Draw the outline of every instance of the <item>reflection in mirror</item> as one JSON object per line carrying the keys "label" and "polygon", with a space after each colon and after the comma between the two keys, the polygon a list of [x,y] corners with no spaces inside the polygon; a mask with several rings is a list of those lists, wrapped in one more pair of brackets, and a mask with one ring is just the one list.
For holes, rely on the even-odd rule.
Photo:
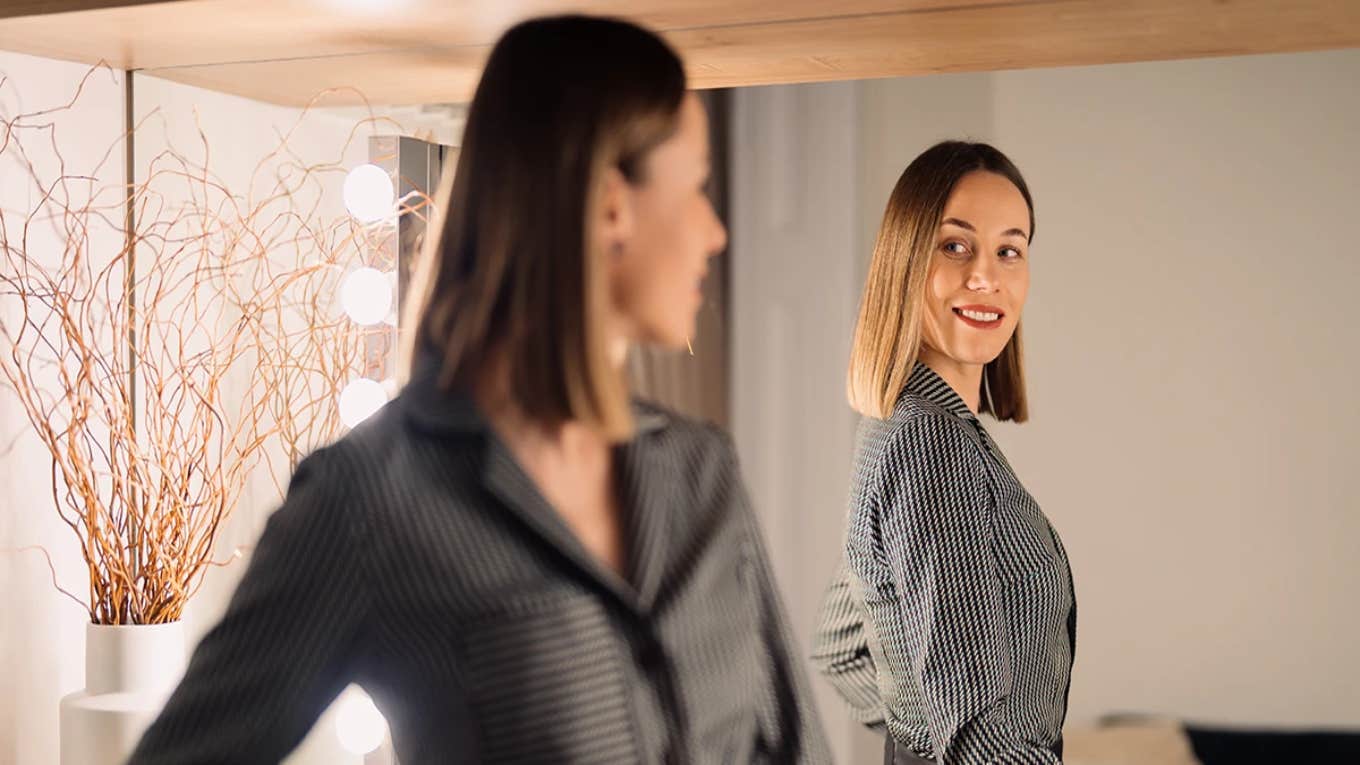
{"label": "reflection in mirror", "polygon": [[[1182,752],[1190,745],[1203,762],[1242,762],[1275,746],[1356,746],[1356,671],[1347,642],[1358,627],[1348,603],[1360,576],[1346,542],[1360,532],[1357,498],[1346,477],[1360,455],[1360,408],[1351,401],[1360,326],[1347,315],[1360,264],[1349,256],[1348,223],[1360,197],[1360,153],[1354,151],[1360,52],[1346,51],[743,89],[734,96],[731,325],[734,433],[803,644],[811,647],[819,599],[840,554],[856,419],[845,403],[845,369],[861,289],[889,191],[910,159],[941,138],[991,141],[1020,164],[1035,198],[1039,234],[1030,252],[1031,288],[1024,315],[1031,420],[1023,425],[982,421],[1061,535],[1072,561],[1081,619],[1066,731],[1071,761],[1094,746],[1091,762],[1164,761],[1117,751]],[[841,698],[824,685],[819,700],[841,762],[882,756],[882,737],[861,733]],[[1147,728],[1102,729],[1100,720],[1119,714],[1150,720]],[[1300,732],[1336,730],[1335,737],[1307,738]]]}

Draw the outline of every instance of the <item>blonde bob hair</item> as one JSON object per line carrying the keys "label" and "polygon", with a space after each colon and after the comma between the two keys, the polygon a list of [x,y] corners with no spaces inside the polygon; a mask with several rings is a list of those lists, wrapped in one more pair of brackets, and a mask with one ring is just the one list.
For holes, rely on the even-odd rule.
{"label": "blonde bob hair", "polygon": [[[847,386],[850,405],[864,416],[886,419],[891,413],[917,361],[923,338],[923,310],[928,277],[946,204],[956,184],[969,173],[983,171],[1000,175],[1011,181],[1024,197],[1030,213],[1030,241],[1034,235],[1034,207],[1030,192],[1018,168],[1002,152],[984,143],[949,141],[935,145],[918,156],[902,173],[888,200],[863,292],[850,355]],[[997,358],[984,366],[978,409],[1002,421],[1024,422],[1029,416],[1024,376],[1021,326],[1017,324],[1014,334]]]}

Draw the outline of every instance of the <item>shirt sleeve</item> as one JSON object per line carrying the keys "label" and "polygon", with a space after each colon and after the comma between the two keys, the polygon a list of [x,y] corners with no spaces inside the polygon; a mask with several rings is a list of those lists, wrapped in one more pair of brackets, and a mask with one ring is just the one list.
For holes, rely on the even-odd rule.
{"label": "shirt sleeve", "polygon": [[879,727],[884,723],[883,704],[877,683],[876,669],[864,630],[864,613],[854,597],[854,590],[846,563],[842,560],[824,594],[819,612],[811,661],[850,708],[851,718],[871,727]]}
{"label": "shirt sleeve", "polygon": [[351,680],[368,603],[356,552],[354,524],[348,519],[327,454],[322,450],[302,461],[292,479],[283,505],[270,518],[249,565],[222,619],[205,637],[194,652],[185,676],[130,758],[130,765],[193,765],[197,763],[277,763],[298,745],[323,711]]}
{"label": "shirt sleeve", "polygon": [[891,624],[875,624],[889,669],[920,689],[937,759],[950,765],[979,765],[994,763],[1048,765],[1060,760],[1044,743],[1025,739],[1015,721],[1029,713],[1013,700],[1014,670],[1011,653],[1011,622],[1002,598],[1002,587],[994,547],[994,503],[983,460],[977,446],[957,423],[941,418],[923,417],[907,423],[888,441],[877,485],[876,517],[888,570],[900,601],[900,617]]}

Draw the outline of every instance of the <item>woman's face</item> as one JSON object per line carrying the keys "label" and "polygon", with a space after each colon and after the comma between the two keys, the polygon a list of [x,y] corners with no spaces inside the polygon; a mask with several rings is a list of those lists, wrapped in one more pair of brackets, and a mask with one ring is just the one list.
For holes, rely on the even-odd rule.
{"label": "woman's face", "polygon": [[604,230],[611,295],[617,325],[626,340],[683,349],[694,332],[696,315],[702,301],[702,285],[710,258],[726,247],[727,233],[705,192],[710,170],[707,118],[702,103],[690,92],[683,101],[675,134],[644,157],[642,179],[632,184],[617,175],[606,191]]}
{"label": "woman's face", "polygon": [[923,360],[931,364],[947,361],[958,367],[985,365],[998,357],[1016,330],[1027,295],[1029,283],[1028,249],[1030,210],[1017,187],[1002,175],[978,170],[961,178],[949,197],[937,237],[926,288]]}

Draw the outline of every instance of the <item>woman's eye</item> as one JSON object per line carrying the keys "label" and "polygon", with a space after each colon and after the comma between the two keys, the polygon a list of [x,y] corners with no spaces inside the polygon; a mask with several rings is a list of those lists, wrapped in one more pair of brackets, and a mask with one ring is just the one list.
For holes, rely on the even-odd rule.
{"label": "woman's eye", "polygon": [[953,242],[946,242],[943,246],[944,251],[952,255],[962,255],[967,254],[967,246],[960,242],[955,241]]}
{"label": "woman's eye", "polygon": [[1003,259],[1017,259],[1023,256],[1022,254],[1018,249],[1010,247],[1002,248],[999,254]]}

